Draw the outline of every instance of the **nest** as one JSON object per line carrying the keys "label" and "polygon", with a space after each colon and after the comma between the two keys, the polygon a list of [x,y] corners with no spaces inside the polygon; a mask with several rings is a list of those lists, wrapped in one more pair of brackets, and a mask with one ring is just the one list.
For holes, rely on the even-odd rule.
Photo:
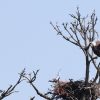
{"label": "nest", "polygon": [[83,82],[83,80],[77,81],[70,80],[69,82],[57,80],[55,79],[52,81],[49,82],[53,82],[53,86],[52,84],[53,87],[52,92],[53,96],[51,96],[57,100],[59,99],[60,100],[83,100],[84,97],[88,99],[84,99],[87,100],[96,100],[100,95],[100,84],[96,84],[95,82],[95,84],[91,82],[90,81],[86,87],[84,80]]}

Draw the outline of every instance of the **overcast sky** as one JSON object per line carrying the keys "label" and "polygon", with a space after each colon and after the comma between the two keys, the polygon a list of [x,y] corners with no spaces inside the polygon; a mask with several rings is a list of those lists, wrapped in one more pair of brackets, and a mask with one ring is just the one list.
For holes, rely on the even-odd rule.
{"label": "overcast sky", "polygon": [[[63,80],[67,80],[71,78],[75,80],[80,80],[84,79],[85,66],[85,62],[84,57],[80,49],[71,44],[67,42],[59,36],[58,37],[50,24],[51,20],[55,25],[56,21],[59,25],[63,22],[71,21],[71,19],[69,16],[70,13],[75,13],[77,5],[78,6],[80,7],[80,11],[84,16],[92,13],[95,8],[96,13],[98,17],[97,30],[99,33],[100,29],[100,5],[99,0],[0,0],[0,89],[6,89],[11,84],[13,84],[17,81],[18,77],[18,73],[25,67],[27,72],[34,70],[40,69],[36,83],[35,83],[39,90],[45,93],[50,85],[47,81],[53,78],[56,78],[58,73],[60,73],[59,74]],[[34,91],[29,85],[24,83],[20,84],[16,90],[21,91],[4,99],[6,100],[29,100],[30,97],[36,95]],[[93,74],[94,76],[94,72],[93,68],[90,72],[92,78]],[[41,100],[43,99],[38,97],[34,100]]]}

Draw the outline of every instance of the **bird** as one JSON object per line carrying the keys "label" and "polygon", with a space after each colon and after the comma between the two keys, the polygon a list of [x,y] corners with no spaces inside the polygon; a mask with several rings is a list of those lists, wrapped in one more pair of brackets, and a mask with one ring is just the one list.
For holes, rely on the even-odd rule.
{"label": "bird", "polygon": [[100,57],[100,40],[96,40],[98,41],[94,41],[90,42],[90,45],[93,51],[93,53],[99,57]]}

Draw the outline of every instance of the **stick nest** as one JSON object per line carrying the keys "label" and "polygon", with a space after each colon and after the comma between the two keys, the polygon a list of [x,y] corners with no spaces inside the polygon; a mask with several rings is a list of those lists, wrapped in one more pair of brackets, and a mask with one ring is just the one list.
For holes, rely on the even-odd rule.
{"label": "stick nest", "polygon": [[95,83],[91,82],[89,82],[87,86],[86,86],[84,81],[82,80],[77,81],[69,80],[69,82],[63,81],[58,80],[60,79],[56,80],[58,79],[54,79],[51,81],[49,81],[53,83],[52,87],[53,89],[51,90],[53,95],[51,96],[54,98],[56,99],[54,100],[82,100],[84,96],[88,98],[92,98],[89,100],[96,100],[100,95],[100,84]]}

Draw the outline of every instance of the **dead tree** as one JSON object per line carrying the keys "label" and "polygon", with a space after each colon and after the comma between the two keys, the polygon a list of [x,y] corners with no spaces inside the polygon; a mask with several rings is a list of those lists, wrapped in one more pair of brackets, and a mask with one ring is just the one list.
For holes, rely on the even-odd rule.
{"label": "dead tree", "polygon": [[16,92],[19,92],[14,89],[23,81],[23,76],[25,72],[24,73],[25,70],[26,69],[22,70],[22,71],[19,76],[19,78],[15,84],[14,85],[10,85],[6,90],[0,90],[0,100],[2,100],[7,97]]}
{"label": "dead tree", "polygon": [[[96,31],[95,27],[97,22],[97,18],[94,10],[93,12],[90,16],[89,18],[88,14],[86,17],[82,17],[80,12],[78,7],[77,10],[75,14],[70,14],[70,16],[72,19],[73,20],[69,23],[71,24],[65,23],[62,24],[64,31],[65,29],[64,33],[61,28],[58,24],[54,25],[51,21],[50,23],[54,29],[57,33],[57,35],[62,36],[62,38],[74,45],[80,48],[82,51],[84,55],[85,59],[85,68],[86,66],[85,73],[85,80],[76,81],[70,80],[67,82],[61,81],[60,78],[51,80],[48,82],[52,82],[52,89],[49,89],[47,93],[41,93],[38,88],[34,85],[34,81],[36,80],[37,72],[39,71],[35,72],[33,70],[33,76],[32,74],[28,74],[28,77],[25,73],[23,76],[27,81],[34,89],[39,96],[47,100],[95,100],[100,97],[100,63],[97,63],[98,56],[94,56],[94,54],[90,46],[91,41],[92,42],[99,37],[98,33]],[[94,66],[94,67],[96,70],[95,75],[91,81],[90,77],[89,79],[90,73],[89,74],[90,66]],[[64,34],[65,31],[67,34],[67,35]]]}
{"label": "dead tree", "polygon": [[[89,49],[88,47],[90,42],[94,41],[95,37],[99,36],[98,35],[98,34],[95,29],[95,26],[97,21],[97,17],[95,16],[95,12],[93,12],[90,18],[91,19],[87,21],[86,18],[87,20],[88,15],[85,17],[81,17],[81,15],[78,8],[77,9],[76,15],[72,14],[69,15],[73,18],[73,22],[71,22],[69,27],[68,28],[68,23],[63,23],[63,26],[65,30],[68,34],[70,36],[65,36],[58,25],[56,25],[54,26],[51,22],[52,27],[53,25],[54,30],[56,30],[57,34],[61,36],[67,41],[75,45],[76,46],[78,46],[83,52],[85,56],[86,63],[85,67],[86,66],[85,80],[85,84],[87,85],[89,80],[89,73],[90,63],[94,63],[93,64],[96,69],[97,70],[98,70],[98,66],[99,67],[94,60],[98,58],[97,57],[93,57],[93,55]],[[96,80],[97,79],[93,80],[96,81]]]}
{"label": "dead tree", "polygon": [[[88,14],[86,17],[82,17],[80,13],[79,8],[77,8],[76,14],[70,14],[71,17],[73,21],[71,22],[69,23],[71,24],[65,23],[62,24],[64,29],[67,33],[67,35],[64,34],[61,29],[57,24],[55,25],[51,22],[50,24],[52,25],[54,29],[57,33],[57,35],[58,35],[62,36],[65,40],[73,44],[78,47],[83,51],[85,58],[86,65],[84,66],[86,67],[85,72],[85,79],[84,83],[85,87],[88,87],[90,83],[89,75],[90,65],[91,64],[95,67],[96,71],[96,76],[95,74],[94,78],[91,83],[94,84],[96,84],[97,87],[100,88],[99,86],[99,82],[97,82],[97,80],[99,77],[99,73],[100,69],[99,66],[100,68],[100,63],[97,64],[96,59],[97,61],[98,57],[94,57],[93,50],[92,52],[91,48],[89,48],[91,42],[92,42],[99,37],[97,32],[96,31],[95,27],[97,22],[97,18],[95,14],[95,12],[94,10],[90,17],[89,19]],[[84,96],[80,99],[83,100],[96,100],[92,98],[92,99],[84,94],[83,94]],[[96,90],[97,93],[95,93],[97,97],[100,95],[99,92],[99,88],[97,92]]]}
{"label": "dead tree", "polygon": [[[66,36],[59,25],[54,25],[52,22],[50,23],[54,29],[57,33],[57,35],[62,36],[62,38],[74,45],[78,47],[82,50],[83,53],[85,58],[85,68],[86,66],[85,73],[85,79],[83,80],[78,80],[74,81],[71,79],[68,81],[63,81],[59,78],[48,81],[52,83],[51,88],[52,89],[48,89],[47,93],[42,93],[35,85],[35,81],[37,77],[39,70],[35,71],[37,72],[33,71],[32,73],[26,73],[25,68],[20,74],[20,76],[18,80],[15,85],[11,85],[7,90],[1,90],[0,93],[0,100],[1,100],[6,97],[10,95],[15,92],[16,92],[15,90],[16,86],[24,80],[30,85],[31,85],[34,90],[36,91],[37,95],[38,95],[46,100],[95,100],[100,97],[100,62],[97,62],[98,57],[96,56],[94,56],[94,54],[90,46],[90,43],[97,39],[98,39],[99,36],[97,32],[96,31],[95,27],[97,22],[97,18],[94,10],[93,12],[90,16],[89,18],[88,14],[86,17],[82,17],[80,13],[79,8],[77,8],[76,14],[70,14],[71,19],[72,17],[72,22],[69,23],[71,24],[65,23],[62,24],[63,28],[67,34]],[[91,81],[90,77],[89,79],[90,73],[89,74],[90,66],[94,66],[94,67],[96,70],[95,75]],[[30,98],[30,100],[34,100],[35,98],[35,96],[34,96]]]}

